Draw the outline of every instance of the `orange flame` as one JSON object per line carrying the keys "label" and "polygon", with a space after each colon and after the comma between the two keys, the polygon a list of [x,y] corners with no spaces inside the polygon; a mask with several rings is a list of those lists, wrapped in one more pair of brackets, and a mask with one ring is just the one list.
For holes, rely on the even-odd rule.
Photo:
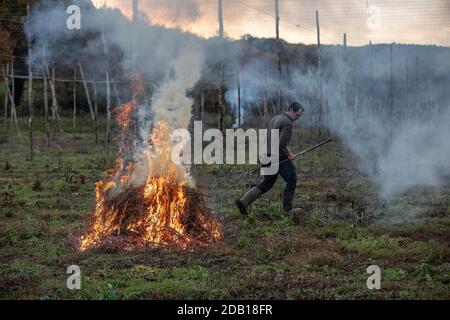
{"label": "orange flame", "polygon": [[[92,223],[88,233],[81,238],[80,250],[86,250],[100,245],[110,237],[124,237],[131,243],[141,245],[161,246],[174,245],[182,249],[186,249],[194,245],[203,245],[222,239],[221,227],[214,214],[209,211],[202,197],[194,192],[189,192],[189,176],[183,167],[172,162],[171,157],[172,147],[171,134],[172,130],[166,121],[160,121],[154,128],[150,137],[150,147],[142,153],[143,160],[139,163],[129,162],[125,167],[121,154],[126,146],[121,147],[116,163],[116,172],[109,182],[105,183],[101,181],[96,184],[96,206],[92,216]],[[136,92],[142,92],[144,87],[139,84],[140,80],[134,80],[133,89],[135,93],[131,102],[123,106],[121,112],[117,114],[117,122],[121,127],[123,135],[127,133],[132,122],[132,112],[136,105]],[[142,185],[134,186],[136,179],[143,171],[147,175]]]}

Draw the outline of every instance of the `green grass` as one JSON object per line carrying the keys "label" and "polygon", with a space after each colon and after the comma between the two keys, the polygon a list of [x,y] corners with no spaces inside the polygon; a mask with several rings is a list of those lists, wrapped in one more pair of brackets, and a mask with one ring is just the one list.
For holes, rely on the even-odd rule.
{"label": "green grass", "polygon": [[[278,182],[274,189],[253,205],[250,216],[242,220],[234,206],[234,200],[245,191],[253,177],[254,166],[196,166],[192,170],[198,185],[209,195],[208,205],[219,214],[226,238],[220,243],[195,252],[173,253],[152,250],[136,252],[117,251],[107,252],[98,251],[78,252],[75,241],[83,232],[95,199],[94,189],[96,181],[108,175],[104,172],[114,166],[115,146],[107,156],[102,139],[96,147],[89,121],[82,119],[76,132],[72,132],[70,118],[64,120],[64,136],[52,133],[50,149],[45,148],[42,121],[36,121],[35,159],[32,163],[27,160],[26,122],[21,120],[22,138],[14,138],[14,144],[0,143],[0,298],[27,299],[311,299],[417,299],[450,298],[449,260],[450,218],[448,202],[450,187],[439,191],[419,187],[391,203],[385,203],[376,198],[376,187],[370,179],[355,172],[352,177],[341,173],[354,168],[354,160],[337,144],[330,145],[298,161],[299,185],[294,204],[299,207],[303,218],[300,222],[280,211],[280,193],[284,184]],[[366,288],[366,268],[373,263],[379,265],[382,271],[382,291],[372,291]],[[79,265],[82,272],[82,290],[72,292],[66,288],[67,268],[71,265]],[[302,147],[319,138],[300,142]],[[99,127],[104,132],[104,123]]]}

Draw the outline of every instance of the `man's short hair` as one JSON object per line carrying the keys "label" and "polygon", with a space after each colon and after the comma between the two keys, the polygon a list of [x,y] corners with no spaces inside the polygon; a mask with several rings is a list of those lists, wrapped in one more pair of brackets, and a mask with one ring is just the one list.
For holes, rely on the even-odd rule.
{"label": "man's short hair", "polygon": [[295,102],[293,103],[289,106],[288,110],[293,110],[295,112],[301,111],[303,114],[305,110],[303,106],[300,103],[296,102]]}

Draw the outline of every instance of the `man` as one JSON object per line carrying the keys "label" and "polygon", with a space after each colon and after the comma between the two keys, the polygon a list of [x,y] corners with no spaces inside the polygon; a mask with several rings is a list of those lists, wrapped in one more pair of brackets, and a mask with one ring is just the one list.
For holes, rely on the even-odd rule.
{"label": "man", "polygon": [[275,152],[279,155],[279,166],[278,173],[274,175],[264,176],[263,182],[249,190],[242,198],[236,201],[236,204],[242,215],[248,215],[248,207],[262,195],[270,190],[276,182],[278,175],[282,177],[286,183],[286,187],[283,194],[283,210],[289,213],[292,209],[292,205],[297,182],[297,178],[296,169],[292,161],[295,158],[288,146],[292,135],[292,124],[303,115],[304,111],[303,106],[295,102],[290,105],[288,111],[274,117],[270,121],[268,125],[269,132],[274,129],[279,130],[279,150],[270,150],[270,140],[268,144],[268,153]]}

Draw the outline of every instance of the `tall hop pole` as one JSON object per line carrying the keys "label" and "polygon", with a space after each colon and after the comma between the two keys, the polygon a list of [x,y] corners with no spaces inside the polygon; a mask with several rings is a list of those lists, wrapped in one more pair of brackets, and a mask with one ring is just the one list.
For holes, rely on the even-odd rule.
{"label": "tall hop pole", "polygon": [[278,112],[281,112],[282,108],[282,101],[283,97],[282,90],[282,74],[281,55],[281,51],[280,34],[279,27],[280,23],[279,4],[279,0],[275,0],[275,6],[276,26],[276,30],[277,52],[277,56],[278,76],[279,76],[278,83],[278,97],[277,106]]}
{"label": "tall hop pole", "polygon": [[136,37],[137,31],[137,23],[139,18],[138,15],[138,0],[132,0],[132,15],[133,27],[132,46],[132,68],[134,73],[137,70],[136,65],[136,45],[137,41]]}
{"label": "tall hop pole", "polygon": [[[33,84],[32,63],[32,56],[31,41],[29,33],[28,36],[28,69],[29,73],[28,84],[28,93],[29,115],[29,157],[30,161],[33,161],[34,155],[33,132],[33,91],[32,93],[33,88]],[[30,23],[30,3],[27,6],[27,22]]]}
{"label": "tall hop pole", "polygon": [[[225,118],[226,114],[225,95],[225,68],[223,59],[222,55],[220,63],[220,84],[218,100],[219,111],[218,128],[220,130],[225,133]],[[218,0],[218,10],[219,32],[219,36],[221,40],[221,45],[223,45],[224,35],[224,31],[223,8],[223,0]],[[223,52],[223,50],[220,51]]]}

